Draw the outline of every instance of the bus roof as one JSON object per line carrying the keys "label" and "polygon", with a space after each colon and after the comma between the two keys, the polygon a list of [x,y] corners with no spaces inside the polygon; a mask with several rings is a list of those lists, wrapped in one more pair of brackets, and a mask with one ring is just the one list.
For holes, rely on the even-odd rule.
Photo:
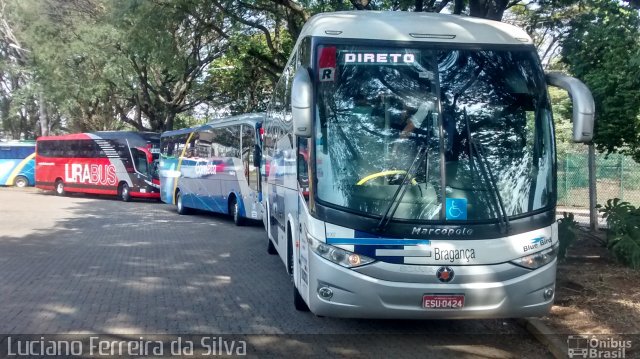
{"label": "bus roof", "polygon": [[159,141],[159,134],[154,132],[123,131],[96,131],[98,132],[69,134],[56,136],[42,136],[37,138],[37,141],[45,140],[75,140],[92,138],[97,136],[102,139],[112,140],[125,139],[140,139],[146,141]]}
{"label": "bus roof", "polygon": [[163,132],[161,137],[168,137],[185,134],[197,131],[222,127],[239,124],[249,124],[255,126],[256,123],[263,121],[265,114],[263,113],[250,113],[227,117],[214,120],[202,125],[176,130]]}
{"label": "bus roof", "polygon": [[9,147],[34,147],[36,143],[34,140],[11,140],[9,141],[0,141],[0,146]]}
{"label": "bus roof", "polygon": [[466,16],[423,12],[389,11],[343,11],[345,12],[320,13],[310,18],[301,31],[298,42],[306,36],[316,36],[357,39],[369,39],[403,41],[417,41],[437,43],[482,44],[493,44],[532,45],[532,40],[525,31],[517,27],[501,22]]}

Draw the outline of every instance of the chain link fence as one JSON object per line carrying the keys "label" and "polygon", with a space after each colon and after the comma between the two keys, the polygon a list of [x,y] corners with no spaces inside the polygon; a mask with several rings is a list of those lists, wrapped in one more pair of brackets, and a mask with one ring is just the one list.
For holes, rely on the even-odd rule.
{"label": "chain link fence", "polygon": [[[598,204],[604,205],[608,199],[619,198],[636,206],[640,206],[640,165],[628,156],[614,154],[607,156],[603,154],[596,154],[596,177],[597,181],[596,190]],[[582,152],[572,152],[558,155],[558,207],[589,209],[589,203],[588,151]]]}

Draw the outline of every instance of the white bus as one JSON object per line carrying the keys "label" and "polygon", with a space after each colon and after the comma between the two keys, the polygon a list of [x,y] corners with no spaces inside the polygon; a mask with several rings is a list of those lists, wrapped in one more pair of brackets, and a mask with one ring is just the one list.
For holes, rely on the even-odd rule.
{"label": "white bus", "polygon": [[524,31],[504,23],[468,17],[427,13],[358,11],[320,14],[311,18],[303,28],[271,100],[264,124],[263,165],[269,165],[269,174],[263,178],[264,207],[269,253],[278,253],[292,278],[294,306],[324,316],[378,318],[483,318],[539,316],[548,313],[554,298],[558,241],[555,211],[557,194],[554,128],[547,92],[548,84],[568,89],[574,105],[574,141],[589,142],[592,136],[594,107],[590,92],[580,81],[556,73],[545,76],[532,41]]}
{"label": "white bus", "polygon": [[261,220],[262,211],[259,205],[261,198],[259,172],[258,168],[260,153],[262,114],[247,114],[219,119],[201,126],[165,132],[161,135],[160,174],[160,195],[163,202],[175,205],[178,214],[188,214],[192,208],[231,215],[236,225],[242,225],[246,219]]}

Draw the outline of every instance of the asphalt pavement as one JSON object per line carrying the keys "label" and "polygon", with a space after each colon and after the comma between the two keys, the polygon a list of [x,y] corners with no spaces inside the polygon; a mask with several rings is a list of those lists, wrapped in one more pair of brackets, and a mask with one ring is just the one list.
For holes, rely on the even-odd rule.
{"label": "asphalt pavement", "polygon": [[110,197],[76,195],[61,197],[35,189],[0,188],[0,331],[2,335],[27,334],[99,334],[122,338],[136,338],[155,335],[203,335],[243,339],[248,342],[247,355],[274,357],[294,355],[332,357],[423,357],[544,358],[552,355],[514,320],[399,321],[395,320],[350,320],[320,317],[294,310],[290,279],[280,259],[266,253],[266,234],[261,226],[236,227],[229,217],[204,213],[180,217],[172,206],[152,201],[122,202]]}

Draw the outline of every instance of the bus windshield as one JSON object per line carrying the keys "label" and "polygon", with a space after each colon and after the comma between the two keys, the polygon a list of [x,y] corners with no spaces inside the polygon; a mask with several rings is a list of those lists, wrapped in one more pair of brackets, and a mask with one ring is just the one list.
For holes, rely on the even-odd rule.
{"label": "bus windshield", "polygon": [[469,220],[490,221],[521,215],[553,206],[555,161],[551,112],[546,94],[546,85],[537,55],[532,48],[491,49],[411,48],[340,45],[319,45],[316,50],[317,112],[315,135],[316,197],[322,202],[367,215],[383,217],[387,212],[392,198],[398,203],[390,218],[398,220],[427,221]]}

